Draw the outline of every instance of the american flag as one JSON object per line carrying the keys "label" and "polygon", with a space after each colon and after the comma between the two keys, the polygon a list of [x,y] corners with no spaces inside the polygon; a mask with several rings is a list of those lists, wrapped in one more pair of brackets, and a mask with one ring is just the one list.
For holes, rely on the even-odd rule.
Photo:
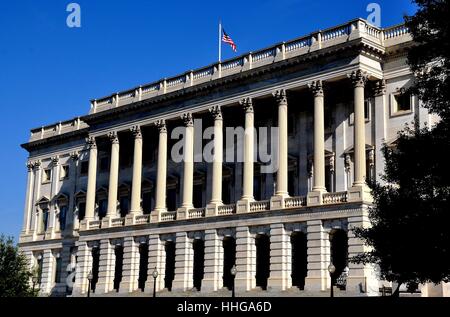
{"label": "american flag", "polygon": [[233,40],[231,38],[225,31],[226,30],[222,30],[223,32],[222,41],[229,44],[235,53],[237,51],[237,47]]}

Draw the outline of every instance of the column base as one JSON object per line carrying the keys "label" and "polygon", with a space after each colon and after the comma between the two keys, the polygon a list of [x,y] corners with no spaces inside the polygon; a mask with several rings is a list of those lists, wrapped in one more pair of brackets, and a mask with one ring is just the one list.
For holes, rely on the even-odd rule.
{"label": "column base", "polygon": [[176,213],[176,219],[178,220],[187,219],[188,217],[188,212],[189,210],[195,208],[192,206],[189,206],[185,207],[181,207],[177,209]]}
{"label": "column base", "polygon": [[80,231],[84,231],[89,229],[88,222],[89,224],[90,219],[84,219],[80,221],[79,225],[79,229]]}
{"label": "column base", "polygon": [[326,285],[327,280],[321,277],[318,277],[314,276],[312,277],[306,277],[305,279],[305,283],[304,290],[307,291],[315,292],[322,291],[326,291],[326,290],[329,286]]}
{"label": "column base", "polygon": [[289,279],[285,277],[280,277],[276,276],[274,277],[269,277],[268,282],[268,291],[270,288],[270,291],[284,291],[292,287],[291,283],[290,282],[290,276]]}
{"label": "column base", "polygon": [[270,200],[270,210],[274,210],[281,209],[285,208],[285,199],[289,197],[290,196],[286,194],[284,195],[276,195],[271,197]]}
{"label": "column base", "polygon": [[104,216],[106,217],[102,218],[101,223],[101,228],[107,228],[111,227],[111,221],[113,219],[109,216]]}
{"label": "column base", "polygon": [[307,193],[307,206],[315,206],[322,205],[323,203],[323,194],[327,191],[312,191]]}
{"label": "column base", "polygon": [[212,203],[207,204],[206,209],[205,216],[208,217],[213,216],[217,216],[218,214],[218,207],[224,204],[222,203],[210,202]]}
{"label": "column base", "polygon": [[252,198],[244,198],[236,202],[236,212],[237,214],[242,213],[246,213],[250,212],[250,203],[254,201],[256,201]]}
{"label": "column base", "polygon": [[371,194],[370,188],[366,185],[364,184],[362,185],[355,185],[351,187],[348,189],[347,200],[349,202],[366,202],[371,203],[373,202],[373,198]]}
{"label": "column base", "polygon": [[135,225],[136,223],[136,216],[141,215],[143,214],[140,212],[131,212],[125,216],[125,224],[126,226],[131,225]]}

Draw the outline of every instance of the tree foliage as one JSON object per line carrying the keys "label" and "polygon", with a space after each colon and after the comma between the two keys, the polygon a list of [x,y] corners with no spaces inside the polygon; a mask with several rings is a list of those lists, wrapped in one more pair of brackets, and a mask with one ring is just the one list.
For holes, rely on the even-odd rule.
{"label": "tree foliage", "polygon": [[12,238],[6,238],[3,234],[0,237],[0,297],[24,297],[35,296],[36,292],[30,287],[29,282],[32,274],[29,270],[27,261],[23,254],[21,254],[17,246],[14,245]]}
{"label": "tree foliage", "polygon": [[413,16],[404,18],[416,44],[408,51],[408,63],[415,75],[414,85],[409,91],[418,96],[422,103],[430,112],[439,116],[441,120],[435,126],[419,129],[418,125],[401,131],[394,147],[384,147],[383,152],[385,159],[384,184],[377,183],[369,184],[374,198],[374,205],[368,213],[373,227],[365,229],[357,228],[354,234],[371,247],[371,251],[355,256],[352,261],[359,263],[371,263],[379,265],[381,278],[401,284],[412,284],[430,282],[437,283],[450,280],[450,194],[450,168],[448,154],[450,150],[450,134],[449,61],[448,33],[449,25],[449,1],[439,0],[415,0],[419,11]]}

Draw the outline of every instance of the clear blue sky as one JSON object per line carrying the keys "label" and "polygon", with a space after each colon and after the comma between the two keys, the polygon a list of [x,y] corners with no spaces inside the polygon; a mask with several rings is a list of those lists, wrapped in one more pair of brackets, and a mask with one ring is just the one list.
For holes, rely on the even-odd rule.
{"label": "clear blue sky", "polygon": [[[215,62],[217,58],[217,24],[220,16],[227,32],[237,44],[239,54],[254,50],[342,23],[357,17],[367,18],[366,6],[374,1],[381,5],[382,27],[402,22],[402,14],[412,14],[415,10],[408,0],[383,1],[349,0],[344,1],[312,0],[169,1],[43,0],[0,1],[0,98],[2,131],[0,141],[0,165],[1,169],[0,202],[0,232],[18,237],[22,225],[26,175],[26,164],[27,152],[18,146],[28,140],[29,129],[86,114],[89,109],[89,100]],[[77,2],[81,7],[81,28],[67,28],[66,23],[66,6],[71,2]],[[235,56],[230,48],[223,46],[223,59]]]}

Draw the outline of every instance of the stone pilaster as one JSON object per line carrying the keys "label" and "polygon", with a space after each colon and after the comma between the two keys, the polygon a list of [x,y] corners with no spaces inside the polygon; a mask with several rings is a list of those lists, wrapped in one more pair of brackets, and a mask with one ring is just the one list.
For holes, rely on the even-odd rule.
{"label": "stone pilaster", "polygon": [[204,277],[202,282],[202,286],[201,291],[207,293],[221,289],[223,286],[223,261],[224,251],[222,245],[222,241],[215,228],[211,230],[205,230],[205,256]]}
{"label": "stone pilaster", "polygon": [[43,257],[42,273],[41,278],[40,293],[44,295],[49,295],[53,289],[54,283],[55,263],[55,259],[53,253],[51,249],[44,250]]}
{"label": "stone pilaster", "polygon": [[139,244],[135,241],[134,237],[125,237],[124,240],[123,268],[122,270],[123,274],[119,289],[119,293],[126,294],[138,290],[139,265],[140,258],[139,251]]}
{"label": "stone pilaster", "polygon": [[97,168],[97,149],[96,142],[94,137],[87,138],[87,143],[89,150],[89,155],[88,178],[86,198],[85,217],[85,222],[87,222],[94,219],[95,205],[96,180]]}
{"label": "stone pilaster", "polygon": [[194,163],[194,127],[193,118],[191,113],[186,113],[181,116],[185,127],[185,138],[183,158],[183,170],[182,193],[182,203],[181,207],[177,211],[177,219],[183,219],[187,218],[187,214],[188,210],[193,208],[193,185]]}
{"label": "stone pilaster", "polygon": [[386,141],[387,136],[387,132],[386,130],[387,126],[386,119],[387,121],[388,106],[386,94],[386,82],[383,80],[378,80],[375,85],[375,151],[376,149],[375,158],[375,176],[377,181],[381,183],[385,183],[381,178],[377,177],[384,172],[385,162],[381,150],[383,146]]}
{"label": "stone pilaster", "polygon": [[113,290],[114,277],[115,269],[115,254],[114,245],[112,245],[109,239],[102,239],[100,242],[100,250],[99,271],[99,275],[97,284],[95,289],[96,294],[105,294]]}
{"label": "stone pilaster", "polygon": [[291,268],[292,251],[289,234],[285,229],[284,224],[272,224],[270,228],[270,276],[268,281],[268,285],[271,290],[279,291],[283,291],[291,287],[292,287]]}
{"label": "stone pilaster", "polygon": [[324,230],[323,225],[321,220],[312,220],[307,222],[307,276],[305,280],[305,291],[324,291],[328,288],[330,283],[329,280],[328,266],[330,263],[330,251],[328,234]]}
{"label": "stone pilaster", "polygon": [[193,288],[193,248],[191,239],[188,237],[186,232],[177,232],[176,235],[176,244],[175,267],[175,277],[173,283],[173,289],[176,291],[184,291],[189,290]]}
{"label": "stone pilaster", "polygon": [[141,130],[139,126],[135,126],[130,129],[134,137],[134,147],[133,170],[132,181],[131,204],[130,213],[135,214],[142,214],[141,203],[141,195],[142,173],[142,145],[143,143]]}
{"label": "stone pilaster", "polygon": [[88,275],[92,270],[92,251],[87,242],[78,242],[77,258],[77,262],[75,279],[75,283],[73,287],[73,293],[72,291],[73,296],[78,296],[86,294],[88,290],[88,278],[87,280]]}
{"label": "stone pilaster", "polygon": [[149,238],[148,268],[147,279],[144,292],[148,294],[153,294],[154,285],[155,281],[152,275],[155,269],[155,267],[158,272],[158,276],[156,280],[156,292],[163,290],[165,285],[166,254],[165,253],[165,241],[161,240],[160,235],[156,234],[152,234]]}
{"label": "stone pilaster", "polygon": [[[34,202],[37,202],[40,198],[40,192],[42,179],[42,175],[41,162],[40,160],[34,162],[34,190],[33,188],[34,196]],[[33,206],[31,225],[33,235],[34,239],[39,232],[39,224],[40,226],[39,217],[40,213],[38,213],[38,208],[34,207]]]}
{"label": "stone pilaster", "polygon": [[248,291],[256,287],[256,249],[255,240],[253,236],[250,232],[248,227],[236,227],[236,265],[237,273],[235,279],[235,286],[236,290],[244,291]]}
{"label": "stone pilaster", "polygon": [[33,172],[33,168],[34,166],[32,162],[28,162],[27,165],[27,180],[26,191],[24,211],[23,224],[22,231],[22,235],[25,235],[29,233],[30,229],[32,213],[33,188],[34,177]]}

